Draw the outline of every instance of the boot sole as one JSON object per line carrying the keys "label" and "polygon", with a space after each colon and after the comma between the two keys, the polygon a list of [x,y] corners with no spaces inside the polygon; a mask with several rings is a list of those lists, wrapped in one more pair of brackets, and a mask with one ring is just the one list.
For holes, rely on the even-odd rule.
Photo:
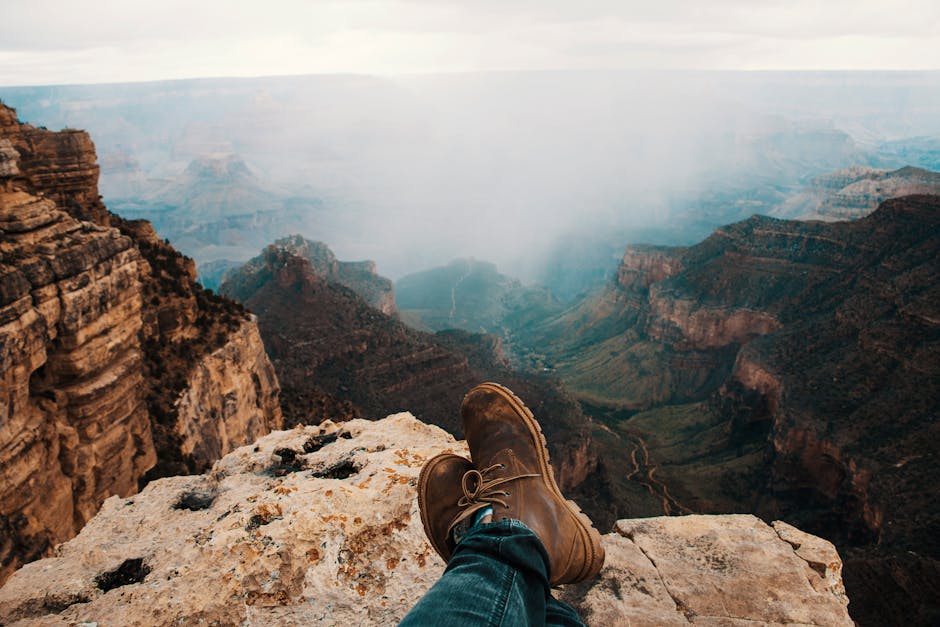
{"label": "boot sole", "polygon": [[573,583],[594,577],[598,574],[604,563],[605,553],[601,543],[601,537],[591,521],[574,501],[567,500],[558,488],[550,462],[546,439],[538,423],[530,409],[509,389],[497,383],[484,382],[473,389],[486,389],[504,398],[524,421],[536,444],[542,477],[546,486],[558,497],[578,523],[579,535],[585,554],[589,556],[584,567],[573,580],[562,582],[553,582],[552,586],[558,583]]}

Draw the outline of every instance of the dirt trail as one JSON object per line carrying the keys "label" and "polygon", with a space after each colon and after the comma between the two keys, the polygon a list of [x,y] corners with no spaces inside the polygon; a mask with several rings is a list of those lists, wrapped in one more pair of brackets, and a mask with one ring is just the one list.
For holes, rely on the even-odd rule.
{"label": "dirt trail", "polygon": [[648,447],[642,438],[634,434],[630,434],[625,437],[634,444],[630,457],[632,468],[627,475],[627,479],[635,481],[645,486],[650,493],[661,500],[665,515],[691,514],[695,512],[681,504],[670,494],[667,486],[654,476],[658,466],[650,463],[650,457]]}

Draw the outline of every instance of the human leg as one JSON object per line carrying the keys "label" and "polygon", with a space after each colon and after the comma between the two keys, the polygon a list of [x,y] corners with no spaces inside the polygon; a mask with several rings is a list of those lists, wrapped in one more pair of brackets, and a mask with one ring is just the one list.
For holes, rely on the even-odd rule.
{"label": "human leg", "polygon": [[525,625],[546,625],[546,605],[552,601],[548,580],[548,557],[538,538],[516,519],[479,524],[469,530],[456,547],[443,575],[403,620],[401,624],[407,627],[422,625],[466,625],[470,626]]}

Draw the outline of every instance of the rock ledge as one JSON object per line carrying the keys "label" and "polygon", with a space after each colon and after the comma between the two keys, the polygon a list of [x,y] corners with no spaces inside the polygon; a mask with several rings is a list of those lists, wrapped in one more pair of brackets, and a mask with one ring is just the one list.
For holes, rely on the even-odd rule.
{"label": "rock ledge", "polygon": [[[466,444],[404,412],[376,422],[362,420],[275,432],[222,458],[207,475],[169,478],[153,482],[137,496],[107,499],[100,513],[72,540],[59,546],[55,556],[23,566],[0,591],[0,624],[67,625],[92,621],[102,625],[203,624],[391,624],[398,621],[442,572],[443,564],[425,540],[415,498],[416,478],[425,459],[445,450],[465,454]],[[751,515],[622,519],[604,539],[608,561],[598,580],[565,588],[561,593],[591,625],[752,625],[759,624],[850,625],[841,577],[841,560],[831,544],[778,521],[771,527]]]}

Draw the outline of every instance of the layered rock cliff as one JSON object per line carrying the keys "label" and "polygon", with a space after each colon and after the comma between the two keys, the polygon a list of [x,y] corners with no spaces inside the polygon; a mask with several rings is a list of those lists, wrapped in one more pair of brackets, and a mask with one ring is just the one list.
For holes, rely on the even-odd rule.
{"label": "layered rock cliff", "polygon": [[0,581],[21,564],[46,553],[55,543],[71,537],[92,517],[103,500],[113,494],[127,495],[136,491],[137,481],[156,461],[147,409],[140,391],[144,381],[139,337],[141,326],[140,255],[130,239],[114,230],[79,221],[56,209],[52,200],[17,191],[0,193],[0,323],[0,370],[3,374],[0,439],[0,522],[2,529]]}
{"label": "layered rock cliff", "polygon": [[[0,104],[0,282],[0,328],[3,411],[0,429],[0,469],[5,479],[0,488],[1,580],[19,565],[49,552],[54,544],[74,535],[110,494],[133,494],[145,477],[170,472],[202,470],[227,451],[281,425],[276,380],[258,339],[256,325],[239,306],[204,291],[195,281],[193,264],[159,239],[147,222],[128,222],[108,212],[98,197],[94,145],[81,131],[52,132],[19,123],[13,110]],[[182,393],[195,402],[221,389],[234,395],[218,408],[225,425],[189,425]]]}
{"label": "layered rock cliff", "polygon": [[[0,621],[7,625],[61,625],[83,623],[134,625],[191,623],[291,625],[395,624],[442,573],[444,564],[425,540],[415,497],[418,473],[425,460],[445,450],[465,454],[467,445],[405,413],[374,422],[355,420],[342,425],[330,423],[271,434],[224,457],[207,475],[161,479],[131,498],[112,498],[77,538],[59,547],[55,556],[23,567],[0,591]],[[588,625],[851,625],[840,575],[841,561],[831,544],[778,521],[770,527],[751,516],[693,516],[620,521],[603,539],[608,560],[597,579],[554,592],[577,608]]]}
{"label": "layered rock cliff", "polygon": [[265,352],[255,319],[251,318],[228,337],[224,345],[203,357],[192,369],[187,379],[187,386],[177,400],[177,434],[180,438],[180,452],[190,467],[201,469],[207,468],[229,451],[252,442],[272,429],[279,427],[280,407],[278,403],[279,388],[274,370]]}

